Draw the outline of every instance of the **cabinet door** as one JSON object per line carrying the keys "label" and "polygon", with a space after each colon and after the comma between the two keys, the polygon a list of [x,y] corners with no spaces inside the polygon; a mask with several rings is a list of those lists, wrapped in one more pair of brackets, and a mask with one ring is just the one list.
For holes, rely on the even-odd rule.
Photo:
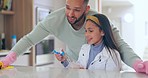
{"label": "cabinet door", "polygon": [[27,66],[31,65],[29,63],[29,54],[24,54],[26,55],[23,55],[17,58],[17,59],[12,65]]}
{"label": "cabinet door", "polygon": [[[34,0],[13,0],[13,8],[12,8],[14,13],[16,14],[12,15],[4,15],[4,31],[6,39],[6,45],[7,49],[11,49],[11,37],[12,35],[16,35],[17,37],[17,41],[32,30],[33,28],[33,19],[34,21],[33,16],[34,16],[33,14],[33,10]],[[28,59],[30,59],[30,65],[33,65],[34,64],[34,60],[32,59],[34,59],[33,54],[34,56],[33,52],[30,54],[33,56],[29,56],[29,57]],[[25,55],[26,56],[20,57],[21,58],[17,60],[14,64],[16,64],[20,61],[21,63],[21,60],[26,58],[27,56],[28,58],[28,56]],[[26,63],[24,64],[22,65],[29,65]],[[33,50],[35,49],[31,50],[32,51],[35,51]]]}
{"label": "cabinet door", "polygon": [[17,36],[17,40],[18,40],[25,35],[30,32],[33,28],[33,0],[13,0],[13,10],[15,14],[13,15],[5,15],[4,18],[4,31],[6,35],[6,45],[8,49],[11,49],[11,45],[10,47],[11,41],[11,36],[15,34]]}

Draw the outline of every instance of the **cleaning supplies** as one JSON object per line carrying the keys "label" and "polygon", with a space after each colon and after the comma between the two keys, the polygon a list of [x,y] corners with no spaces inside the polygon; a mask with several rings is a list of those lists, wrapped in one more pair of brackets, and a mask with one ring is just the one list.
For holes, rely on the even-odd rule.
{"label": "cleaning supplies", "polygon": [[11,38],[12,38],[11,47],[12,47],[16,44],[17,40],[17,39],[16,35],[12,35]]}
{"label": "cleaning supplies", "polygon": [[1,46],[2,50],[5,50],[6,49],[5,38],[5,34],[3,33],[1,33]]}

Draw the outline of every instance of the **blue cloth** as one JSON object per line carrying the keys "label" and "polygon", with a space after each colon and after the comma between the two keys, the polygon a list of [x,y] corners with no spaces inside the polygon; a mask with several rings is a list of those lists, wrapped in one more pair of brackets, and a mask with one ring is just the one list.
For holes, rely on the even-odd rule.
{"label": "blue cloth", "polygon": [[86,69],[88,69],[89,66],[91,62],[95,59],[96,55],[102,51],[104,47],[103,40],[100,44],[93,46],[95,45],[91,45],[91,48],[89,53],[89,57]]}

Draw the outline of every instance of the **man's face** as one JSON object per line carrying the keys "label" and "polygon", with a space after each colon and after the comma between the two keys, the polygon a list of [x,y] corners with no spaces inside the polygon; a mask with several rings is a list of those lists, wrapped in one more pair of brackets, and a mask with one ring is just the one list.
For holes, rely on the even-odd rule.
{"label": "man's face", "polygon": [[83,14],[84,16],[86,12],[86,5],[84,4],[84,0],[66,0],[66,15],[69,22],[69,23],[73,25],[74,24],[75,24],[77,20],[79,20],[80,17],[84,18]]}

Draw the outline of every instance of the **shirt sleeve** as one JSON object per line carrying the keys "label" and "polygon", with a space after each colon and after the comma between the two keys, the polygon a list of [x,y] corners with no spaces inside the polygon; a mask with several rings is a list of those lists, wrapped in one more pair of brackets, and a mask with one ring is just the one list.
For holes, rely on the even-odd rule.
{"label": "shirt sleeve", "polygon": [[62,61],[61,64],[63,64],[64,67],[66,67],[70,64],[69,63],[66,59],[65,61]]}
{"label": "shirt sleeve", "polygon": [[122,61],[128,65],[132,67],[133,64],[136,59],[140,59],[140,57],[134,53],[133,49],[120,37],[119,32],[116,27],[115,28],[112,24],[112,29],[115,40],[119,49],[119,51]]}
{"label": "shirt sleeve", "polygon": [[[63,8],[61,9],[60,9],[51,13],[43,20],[36,25],[31,32],[21,38],[11,50],[12,52],[16,52],[17,57],[18,56],[22,54],[26,51],[28,50],[34,45],[41,41],[50,34],[54,34],[54,35],[60,32],[54,33],[56,32],[55,28],[56,30],[60,25],[62,28],[61,23],[64,21],[62,21],[58,23],[54,23],[58,20],[56,19],[64,19],[64,15],[59,15],[62,13],[64,13],[64,8]],[[60,18],[58,17],[61,16]]]}

